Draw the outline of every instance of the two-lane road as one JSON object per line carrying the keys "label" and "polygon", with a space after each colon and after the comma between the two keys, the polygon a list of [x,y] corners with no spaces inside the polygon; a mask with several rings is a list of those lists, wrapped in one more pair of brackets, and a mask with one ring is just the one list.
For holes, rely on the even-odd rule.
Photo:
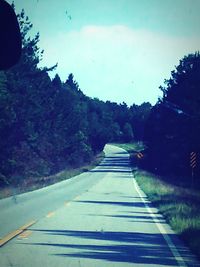
{"label": "two-lane road", "polygon": [[0,248],[0,266],[5,267],[9,266],[22,267],[47,267],[105,267],[110,266],[114,267],[139,266],[200,266],[185,246],[179,240],[161,216],[138,187],[133,177],[129,164],[129,156],[124,150],[108,144],[105,149],[106,157],[100,166],[91,171],[69,180],[38,191],[17,196],[17,204],[12,198],[0,201],[1,216],[0,229],[1,237],[13,232],[28,222],[35,221],[28,229],[8,242]]}

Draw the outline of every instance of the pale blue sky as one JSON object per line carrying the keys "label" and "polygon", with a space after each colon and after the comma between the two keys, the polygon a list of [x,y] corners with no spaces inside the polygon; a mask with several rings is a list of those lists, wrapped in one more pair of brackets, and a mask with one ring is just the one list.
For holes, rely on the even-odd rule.
{"label": "pale blue sky", "polygon": [[71,71],[84,93],[89,96],[120,103],[124,101],[130,105],[134,103],[139,104],[145,101],[150,101],[153,105],[161,94],[158,87],[163,84],[164,79],[168,79],[171,72],[183,56],[200,49],[200,0],[56,0],[15,0],[17,12],[23,8],[33,24],[35,32],[40,31],[40,47],[45,50],[42,65],[49,66],[58,63],[57,72],[64,82]]}

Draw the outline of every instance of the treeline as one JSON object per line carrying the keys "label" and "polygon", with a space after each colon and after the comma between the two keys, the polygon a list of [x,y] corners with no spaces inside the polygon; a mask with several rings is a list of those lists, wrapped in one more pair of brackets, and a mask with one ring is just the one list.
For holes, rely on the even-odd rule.
{"label": "treeline", "polygon": [[200,56],[199,52],[181,58],[179,65],[171,73],[171,77],[169,80],[165,80],[165,86],[159,88],[163,91],[163,96],[153,108],[150,115],[145,128],[145,139],[147,146],[147,159],[144,165],[153,171],[164,174],[177,174],[181,177],[191,175],[191,152],[196,152],[196,166],[193,170],[196,177],[200,174],[200,163],[199,161],[200,143],[199,139],[200,135]]}
{"label": "treeline", "polygon": [[9,70],[0,73],[0,184],[11,183],[15,183],[22,179],[33,176],[48,175],[56,172],[62,169],[76,167],[90,161],[95,155],[101,151],[107,142],[129,142],[135,140],[141,140],[143,137],[145,122],[151,110],[151,106],[148,102],[141,105],[133,105],[129,107],[124,103],[120,104],[109,102],[104,102],[97,99],[92,99],[84,95],[71,73],[64,83],[57,74],[54,79],[50,79],[48,72],[55,69],[56,65],[50,68],[42,68],[37,66],[41,60],[43,52],[38,48],[39,34],[31,38],[29,33],[33,25],[25,15],[23,10],[18,16],[21,30],[23,47],[20,62]]}

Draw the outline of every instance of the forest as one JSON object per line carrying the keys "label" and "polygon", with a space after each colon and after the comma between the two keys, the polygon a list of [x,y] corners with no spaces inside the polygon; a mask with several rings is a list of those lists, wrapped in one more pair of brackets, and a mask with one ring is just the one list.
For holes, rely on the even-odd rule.
{"label": "forest", "polygon": [[144,103],[140,106],[133,104],[130,108],[124,103],[119,104],[108,101],[104,102],[98,99],[93,99],[85,95],[81,90],[72,73],[66,75],[66,81],[63,82],[57,73],[52,80],[49,75],[51,71],[56,69],[56,65],[49,68],[42,68],[37,66],[42,59],[43,51],[38,47],[39,39],[39,32],[35,37],[30,37],[30,32],[33,26],[23,10],[18,16],[22,38],[22,53],[20,61],[14,66],[8,70],[0,72],[0,147],[1,151],[0,158],[0,185],[15,184],[28,177],[46,176],[58,172],[63,169],[77,167],[91,161],[96,154],[103,150],[106,143],[111,142],[130,142],[134,140],[141,140],[143,136],[145,121],[149,114],[152,107],[150,103]]}
{"label": "forest", "polygon": [[96,98],[92,99],[81,91],[78,83],[72,73],[66,75],[66,80],[62,81],[57,73],[54,78],[50,78],[49,73],[56,70],[57,65],[49,67],[38,67],[42,59],[43,52],[39,47],[39,33],[30,38],[30,32],[33,26],[23,10],[18,16],[22,38],[22,55],[20,61],[14,66],[8,70],[0,72],[0,185],[11,184],[27,177],[49,175],[57,172],[63,169],[77,167],[91,161],[95,155],[102,151],[107,142],[119,142],[124,143],[136,141],[143,141],[146,148],[143,152],[145,156],[142,162],[141,166],[156,173],[186,175],[190,173],[190,153],[195,152],[197,156],[197,164],[195,172],[199,174],[198,155],[200,148],[199,138],[200,132],[200,57],[199,52],[185,56],[171,73],[171,78],[165,81],[165,86],[160,87],[163,94],[154,107],[149,102],[138,105],[133,103],[130,107],[123,103],[119,104],[108,101],[104,102]]}

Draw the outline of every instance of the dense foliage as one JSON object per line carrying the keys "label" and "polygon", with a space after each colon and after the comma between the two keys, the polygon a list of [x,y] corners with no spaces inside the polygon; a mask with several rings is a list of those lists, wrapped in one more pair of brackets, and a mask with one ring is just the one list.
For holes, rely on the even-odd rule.
{"label": "dense foliage", "polygon": [[197,166],[194,171],[196,175],[199,171],[199,160],[200,144],[199,140],[200,132],[200,53],[194,53],[184,57],[174,71],[171,72],[171,78],[165,81],[165,86],[161,88],[163,96],[153,108],[148,120],[146,127],[146,132],[145,137],[148,147],[148,165],[152,170],[156,170],[163,173],[169,173],[169,172],[183,175],[191,173],[190,160],[190,153],[195,152],[197,156]]}
{"label": "dense foliage", "polygon": [[109,102],[105,102],[85,96],[74,79],[73,74],[70,74],[64,83],[57,74],[52,81],[47,73],[57,67],[43,68],[38,67],[38,63],[41,61],[43,52],[38,48],[39,34],[34,37],[29,37],[29,32],[33,26],[23,11],[18,16],[21,30],[23,47],[20,62],[9,70],[0,73],[0,183],[16,183],[21,179],[32,176],[47,175],[65,168],[70,168],[78,166],[91,160],[94,155],[103,149],[104,145],[108,142],[115,141],[123,141],[128,142],[142,139],[145,121],[151,109],[150,103],[145,103],[140,106],[134,105],[129,108],[125,103],[120,104]]}

